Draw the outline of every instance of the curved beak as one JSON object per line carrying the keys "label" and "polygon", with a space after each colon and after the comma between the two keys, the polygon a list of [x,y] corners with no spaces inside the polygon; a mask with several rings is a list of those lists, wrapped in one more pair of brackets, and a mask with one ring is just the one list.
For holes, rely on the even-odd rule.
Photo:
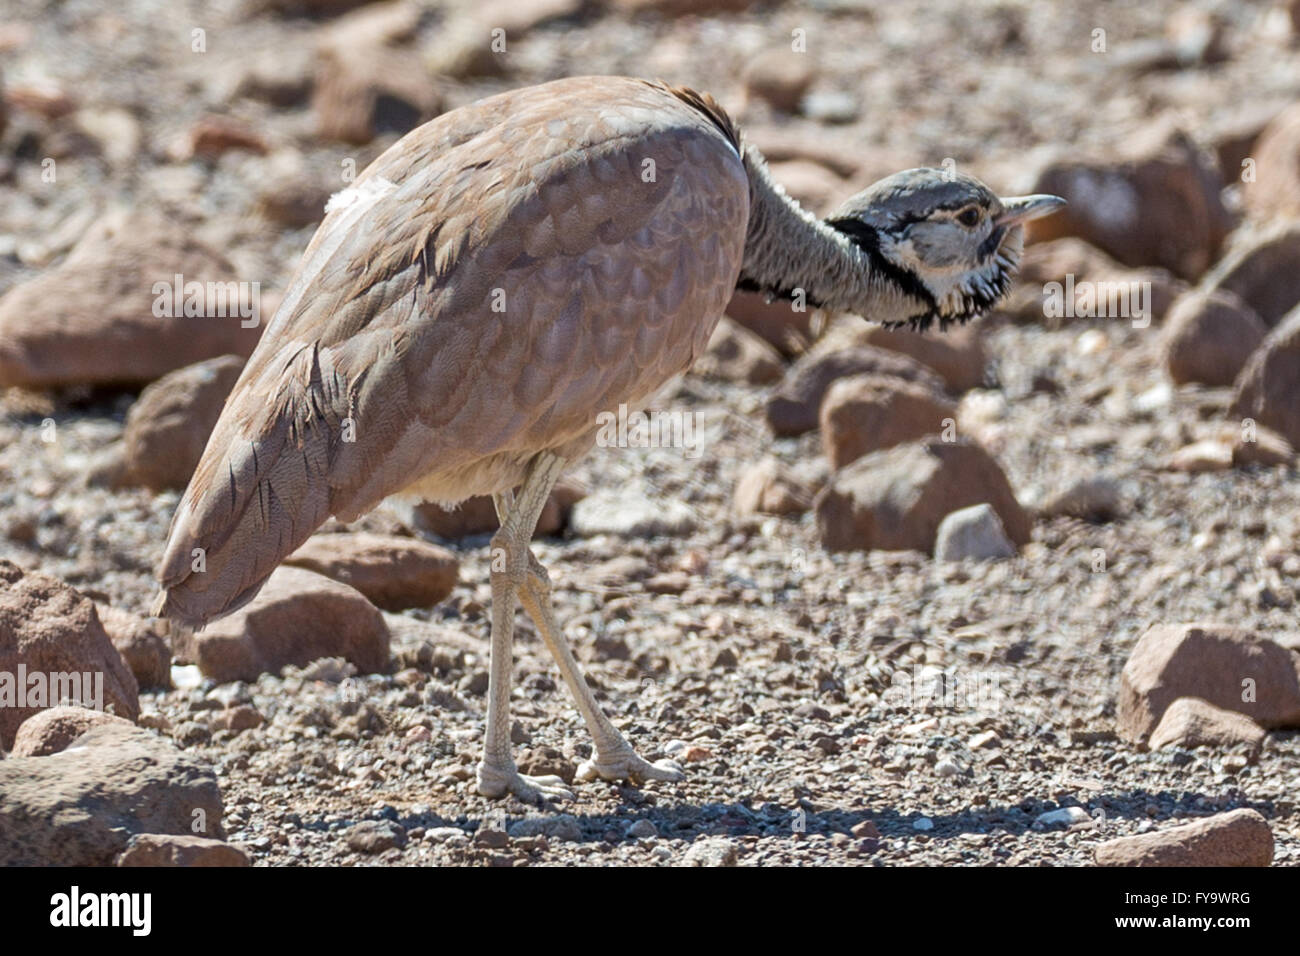
{"label": "curved beak", "polygon": [[1013,225],[1047,216],[1068,204],[1066,200],[1058,196],[1047,194],[1036,194],[1024,196],[1001,199],[1003,210],[994,220],[998,226]]}

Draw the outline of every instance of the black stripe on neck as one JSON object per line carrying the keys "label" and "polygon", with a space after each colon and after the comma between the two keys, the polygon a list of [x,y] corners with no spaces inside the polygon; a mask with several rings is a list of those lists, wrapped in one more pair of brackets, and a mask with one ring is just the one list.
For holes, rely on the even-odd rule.
{"label": "black stripe on neck", "polygon": [[912,270],[900,266],[887,259],[880,250],[880,236],[875,228],[857,219],[825,219],[827,225],[848,237],[855,245],[870,257],[873,269],[887,277],[905,294],[928,305],[930,314],[938,311],[938,304],[932,293]]}

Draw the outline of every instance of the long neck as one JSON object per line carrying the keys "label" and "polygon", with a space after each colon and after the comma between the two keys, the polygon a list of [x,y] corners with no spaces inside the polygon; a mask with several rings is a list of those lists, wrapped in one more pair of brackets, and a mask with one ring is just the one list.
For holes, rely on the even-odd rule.
{"label": "long neck", "polygon": [[744,259],[737,287],[761,292],[775,298],[799,300],[801,294],[808,307],[822,307],[851,312],[882,323],[903,322],[928,311],[929,304],[919,294],[907,292],[907,282],[876,251],[869,235],[861,233],[854,237],[827,224],[806,211],[773,180],[762,155],[750,144],[743,147],[743,160],[750,182],[750,212]]}

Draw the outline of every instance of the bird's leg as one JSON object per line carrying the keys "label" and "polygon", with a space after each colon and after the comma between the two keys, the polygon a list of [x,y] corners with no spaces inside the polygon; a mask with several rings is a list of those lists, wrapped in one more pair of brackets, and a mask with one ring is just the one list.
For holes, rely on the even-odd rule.
{"label": "bird's leg", "polygon": [[594,740],[594,756],[579,767],[576,777],[584,782],[598,778],[609,780],[637,780],[650,779],[674,781],[685,777],[680,767],[670,760],[651,763],[640,757],[603,712],[587,684],[556,620],[552,603],[549,577],[545,568],[529,549],[528,575],[519,594],[520,601],[540,632],[558,667]]}
{"label": "bird's leg", "polygon": [[484,755],[477,769],[477,788],[484,796],[496,798],[511,793],[525,802],[540,803],[549,797],[571,799],[573,794],[558,776],[528,777],[517,772],[511,751],[509,701],[511,691],[513,631],[516,596],[528,578],[529,541],[546,500],[563,464],[563,460],[543,454],[533,461],[517,498],[509,491],[493,496],[501,526],[491,539],[491,637],[488,703]]}

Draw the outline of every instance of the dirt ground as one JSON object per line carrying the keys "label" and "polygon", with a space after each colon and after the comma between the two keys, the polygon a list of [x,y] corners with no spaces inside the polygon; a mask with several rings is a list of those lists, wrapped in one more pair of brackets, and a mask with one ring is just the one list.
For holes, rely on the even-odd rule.
{"label": "dirt ground", "polygon": [[[1269,586],[1269,549],[1294,552],[1300,539],[1300,487],[1293,467],[1180,474],[1160,465],[1179,447],[1215,431],[1228,406],[1227,390],[1167,389],[1156,329],[1082,318],[1050,328],[987,320],[992,379],[961,406],[1024,501],[1040,500],[1075,475],[1117,478],[1125,500],[1114,522],[1037,519],[1031,543],[1013,560],[943,565],[918,552],[827,553],[812,517],[736,516],[731,495],[741,474],[766,454],[811,471],[822,454],[817,434],[774,440],[761,419],[768,389],[687,376],[669,385],[657,404],[697,414],[705,429],[699,458],[671,449],[598,449],[572,472],[589,489],[686,504],[695,530],[649,538],[569,535],[536,543],[555,583],[558,615],[603,706],[646,758],[677,758],[688,774],[679,784],[578,785],[576,801],[544,810],[478,796],[472,782],[485,716],[489,586],[485,537],[457,541],[462,583],[441,606],[407,613],[393,674],[354,675],[326,662],[255,682],[142,693],[142,711],[218,770],[229,837],[262,865],[648,865],[682,863],[688,852],[735,853],[739,865],[1089,865],[1098,842],[1237,807],[1256,807],[1271,823],[1279,866],[1300,862],[1300,735],[1272,732],[1258,762],[1242,768],[1210,750],[1141,752],[1114,734],[1118,674],[1138,637],[1153,623],[1217,619],[1272,635],[1296,632],[1297,565],[1284,563],[1284,594]],[[1008,194],[1025,190],[1047,155],[1109,155],[1157,121],[1174,120],[1199,140],[1248,111],[1275,108],[1300,96],[1300,53],[1266,3],[1209,3],[1227,23],[1228,58],[1210,67],[1145,71],[1124,66],[1125,52],[1164,34],[1181,3],[894,3],[822,0],[700,15],[663,15],[595,4],[525,31],[501,76],[438,78],[448,108],[509,87],[585,72],[654,75],[714,92],[748,128],[785,131],[850,152],[849,166],[957,163]],[[50,79],[87,107],[127,111],[139,124],[140,146],[121,163],[70,152],[52,189],[20,154],[0,182],[0,294],[55,261],[95,216],[116,207],[180,203],[201,216],[201,233],[269,291],[283,287],[313,228],[280,228],[254,214],[266,157],[230,152],[211,164],[174,160],[167,147],[206,112],[234,113],[298,152],[323,182],[350,157],[360,169],[396,136],[353,147],[317,139],[307,102],[281,108],[230,92],[264,50],[292,62],[330,22],[275,14],[269,3],[53,2],[10,0],[0,8],[0,36],[20,37],[3,66],[6,85]],[[88,487],[82,478],[95,453],[120,437],[132,394],[89,391],[55,394],[5,393],[0,412],[0,556],[57,576],[100,601],[145,613],[176,494]],[[522,766],[570,773],[591,744],[539,638],[521,615],[516,640],[515,736]],[[780,114],[744,94],[744,68],[797,31],[806,30],[816,92],[847,95],[843,123]],[[207,726],[212,709],[247,699],[266,722],[239,735]],[[430,3],[412,45],[428,47],[471,7]],[[1045,811],[1078,805],[1092,822],[1067,828],[1038,821]],[[418,667],[404,666],[441,633],[460,650]],[[955,696],[928,700],[926,675],[939,669],[958,682]],[[356,527],[391,530],[405,519],[386,505]],[[911,693],[888,692],[896,671],[917,675]],[[57,450],[39,436],[46,416],[59,423]],[[207,29],[207,53],[189,51],[193,25]],[[1110,52],[1091,53],[1093,30],[1105,29]]]}

